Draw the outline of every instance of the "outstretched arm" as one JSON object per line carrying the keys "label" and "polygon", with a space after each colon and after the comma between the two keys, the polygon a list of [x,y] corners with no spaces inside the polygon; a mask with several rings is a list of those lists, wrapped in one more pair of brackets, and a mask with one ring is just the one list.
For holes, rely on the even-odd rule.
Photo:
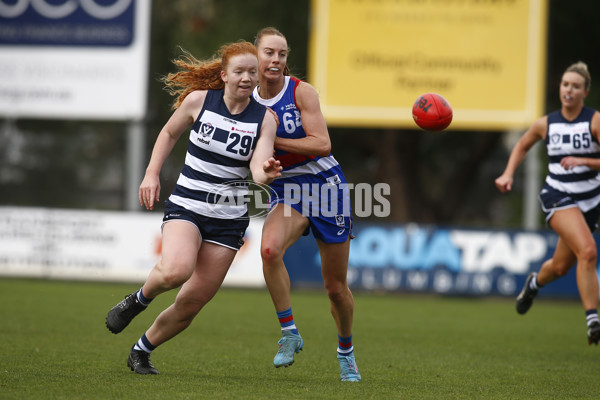
{"label": "outstretched arm", "polygon": [[261,129],[260,136],[250,162],[250,169],[252,173],[252,177],[255,182],[263,184],[268,184],[281,175],[282,168],[279,161],[273,157],[277,124],[274,115],[270,112],[266,112]]}
{"label": "outstretched arm", "polygon": [[537,119],[530,128],[524,133],[515,146],[512,151],[504,171],[495,181],[496,187],[503,193],[509,192],[512,188],[514,174],[517,168],[521,163],[532,146],[539,140],[541,140],[545,137],[547,128],[547,116]]}

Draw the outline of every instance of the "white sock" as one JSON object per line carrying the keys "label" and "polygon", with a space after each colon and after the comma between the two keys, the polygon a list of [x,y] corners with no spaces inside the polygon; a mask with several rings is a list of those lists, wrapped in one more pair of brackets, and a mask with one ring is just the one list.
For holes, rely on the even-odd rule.
{"label": "white sock", "polygon": [[529,288],[535,291],[539,290],[539,286],[537,280],[537,276],[538,275],[534,276],[532,280],[531,280],[529,284]]}

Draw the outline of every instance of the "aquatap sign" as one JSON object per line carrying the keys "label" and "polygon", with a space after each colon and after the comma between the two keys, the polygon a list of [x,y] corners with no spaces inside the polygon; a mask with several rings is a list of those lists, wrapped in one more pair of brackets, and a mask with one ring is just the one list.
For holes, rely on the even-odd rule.
{"label": "aquatap sign", "polygon": [[[348,277],[350,287],[355,289],[412,292],[422,292],[446,294],[483,296],[488,295],[517,296],[529,272],[539,270],[543,262],[552,257],[558,237],[551,231],[519,231],[462,229],[456,228],[448,229],[416,225],[381,225],[356,223],[353,230],[357,237],[351,241]],[[322,285],[319,254],[313,236],[302,237],[286,254],[285,260],[293,285]],[[574,267],[567,276],[546,286],[540,296],[578,297]]]}

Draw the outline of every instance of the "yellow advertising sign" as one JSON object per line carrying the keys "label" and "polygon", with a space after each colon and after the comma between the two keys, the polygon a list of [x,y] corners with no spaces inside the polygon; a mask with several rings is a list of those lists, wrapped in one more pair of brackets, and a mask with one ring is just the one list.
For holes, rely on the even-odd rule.
{"label": "yellow advertising sign", "polygon": [[418,129],[412,119],[412,105],[421,94],[429,92],[439,93],[449,101],[454,111],[454,118],[450,129],[520,129],[529,125],[544,113],[547,0],[312,0],[313,21],[309,53],[309,81],[319,92],[322,108],[329,126],[362,126]]}

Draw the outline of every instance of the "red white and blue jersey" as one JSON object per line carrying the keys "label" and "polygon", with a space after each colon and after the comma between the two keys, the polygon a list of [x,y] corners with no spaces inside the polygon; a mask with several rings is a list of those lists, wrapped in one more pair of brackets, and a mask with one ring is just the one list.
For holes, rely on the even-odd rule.
{"label": "red white and blue jersey", "polygon": [[[327,243],[344,242],[351,232],[352,214],[348,189],[346,180],[339,164],[331,153],[326,157],[300,155],[276,149],[275,156],[281,163],[283,168],[281,177],[275,179],[270,185],[272,191],[271,205],[282,202],[287,204],[309,219],[311,228],[315,236]],[[270,99],[262,99],[258,92],[258,86],[253,93],[254,99],[261,104],[270,107],[277,115],[279,119],[279,125],[277,129],[277,136],[281,138],[294,139],[300,139],[306,137],[301,118],[301,110],[297,107],[295,95],[296,90],[301,81],[293,77],[285,76],[283,89],[274,97]],[[294,190],[292,188],[301,188],[301,194]],[[329,193],[325,197],[322,193]],[[332,211],[324,213],[323,210]]]}
{"label": "red white and blue jersey", "polygon": [[248,106],[240,114],[232,115],[225,104],[223,97],[224,90],[208,90],[204,105],[191,129],[185,163],[169,201],[198,214],[214,218],[229,219],[239,218],[247,214],[247,202],[223,201],[223,199],[239,199],[249,192],[243,181],[248,177],[250,161],[259,136],[266,109],[251,98]]}
{"label": "red white and blue jersey", "polygon": [[[271,108],[277,115],[279,119],[279,125],[277,131],[277,136],[282,138],[293,139],[297,139],[307,137],[303,128],[301,118],[301,112],[296,105],[295,94],[296,89],[301,81],[295,77],[285,76],[284,86],[281,92],[273,98],[269,99],[262,99],[258,92],[258,87],[254,90],[253,95],[254,99],[260,103]],[[331,154],[327,157],[308,156],[291,153],[276,149],[275,156],[280,161],[283,168],[282,175],[279,179],[292,177],[297,175],[310,174],[314,175],[322,173],[325,173],[335,167],[339,168],[339,164]]]}
{"label": "red white and blue jersey", "polygon": [[564,118],[559,110],[548,115],[548,127],[546,139],[547,152],[549,159],[548,174],[544,183],[554,189],[569,195],[584,213],[600,204],[600,172],[586,166],[578,166],[566,171],[560,164],[561,159],[568,156],[595,158],[600,158],[600,145],[591,132],[591,120],[596,110],[584,106],[576,120],[569,121]]}

